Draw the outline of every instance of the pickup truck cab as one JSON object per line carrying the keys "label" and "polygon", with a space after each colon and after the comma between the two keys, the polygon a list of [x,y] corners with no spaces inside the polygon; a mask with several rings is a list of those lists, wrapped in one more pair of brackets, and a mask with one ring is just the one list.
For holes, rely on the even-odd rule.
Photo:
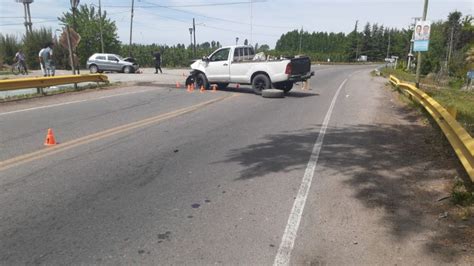
{"label": "pickup truck cab", "polygon": [[283,58],[271,60],[261,54],[256,55],[252,46],[230,46],[219,48],[210,55],[194,62],[191,66],[192,70],[186,81],[187,85],[193,83],[199,88],[202,86],[208,90],[210,84],[217,84],[219,88],[225,88],[230,83],[251,84],[253,89],[256,94],[261,94],[262,89],[269,89],[272,87],[288,92],[292,89],[294,83],[300,81],[305,81],[315,74],[311,70],[311,63],[308,57]]}

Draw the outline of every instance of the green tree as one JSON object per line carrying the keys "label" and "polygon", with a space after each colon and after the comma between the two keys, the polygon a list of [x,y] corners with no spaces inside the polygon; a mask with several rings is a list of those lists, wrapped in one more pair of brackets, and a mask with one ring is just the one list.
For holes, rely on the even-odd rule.
{"label": "green tree", "polygon": [[269,45],[265,44],[263,44],[259,46],[257,50],[257,52],[266,52],[270,50],[270,49]]}
{"label": "green tree", "polygon": [[[108,18],[105,10],[100,15],[94,6],[80,5],[78,9],[75,13],[76,19],[76,32],[81,36],[81,40],[77,48],[77,52],[81,65],[85,65],[88,58],[93,54],[101,51],[100,28],[100,24],[102,24],[104,51],[108,53],[120,53],[120,42],[118,38],[117,29],[115,22]],[[65,12],[59,20],[71,26],[73,25],[73,18],[71,12]]]}
{"label": "green tree", "polygon": [[[35,30],[34,28],[33,31],[23,36],[23,40],[24,54],[25,52],[26,62],[29,68],[37,68],[41,67],[39,65],[38,54],[41,49],[45,47],[46,44],[52,42],[53,40],[52,36],[52,32],[50,28],[43,28],[45,27]],[[54,56],[54,51],[53,54]]]}
{"label": "green tree", "polygon": [[13,63],[16,52],[20,49],[21,45],[15,35],[10,35],[8,34],[4,35],[0,34],[0,66],[2,66],[4,62],[5,63],[10,65]]}

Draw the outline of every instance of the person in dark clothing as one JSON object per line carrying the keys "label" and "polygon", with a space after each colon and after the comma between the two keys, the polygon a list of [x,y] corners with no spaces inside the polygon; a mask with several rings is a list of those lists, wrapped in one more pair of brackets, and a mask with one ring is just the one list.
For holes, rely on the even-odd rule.
{"label": "person in dark clothing", "polygon": [[153,55],[155,63],[155,74],[157,74],[159,69],[161,74],[163,73],[161,67],[161,56],[160,52],[155,52]]}

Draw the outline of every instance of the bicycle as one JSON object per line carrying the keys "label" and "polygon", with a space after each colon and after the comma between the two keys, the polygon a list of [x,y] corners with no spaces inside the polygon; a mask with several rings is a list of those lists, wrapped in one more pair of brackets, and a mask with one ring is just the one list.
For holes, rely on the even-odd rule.
{"label": "bicycle", "polygon": [[24,62],[18,61],[19,62],[15,62],[12,66],[11,72],[16,75],[22,74],[23,75],[28,75],[28,71],[27,70]]}

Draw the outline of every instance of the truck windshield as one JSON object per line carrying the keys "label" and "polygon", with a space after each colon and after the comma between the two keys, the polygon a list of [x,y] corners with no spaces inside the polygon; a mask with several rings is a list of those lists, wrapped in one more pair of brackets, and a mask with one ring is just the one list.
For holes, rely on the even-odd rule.
{"label": "truck windshield", "polygon": [[210,61],[227,61],[228,59],[230,48],[224,48],[226,49],[222,49],[216,52],[210,57]]}

